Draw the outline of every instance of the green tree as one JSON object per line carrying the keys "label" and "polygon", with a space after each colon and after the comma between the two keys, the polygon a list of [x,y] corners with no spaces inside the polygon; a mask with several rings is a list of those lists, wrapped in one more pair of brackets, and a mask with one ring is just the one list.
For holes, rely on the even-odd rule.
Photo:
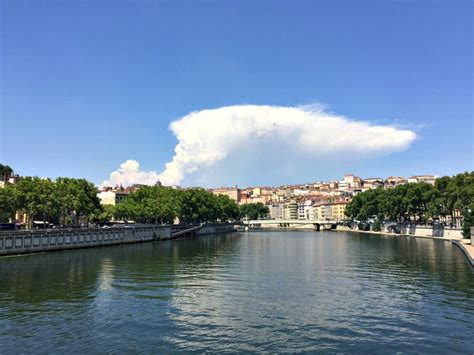
{"label": "green tree", "polygon": [[413,183],[402,185],[387,189],[368,190],[355,196],[346,209],[346,214],[353,219],[357,219],[361,221],[366,221],[370,218],[376,218],[381,221],[387,219],[392,221],[421,223],[450,215],[454,219],[459,210],[464,218],[465,235],[471,222],[470,211],[474,211],[474,172],[467,172],[450,177],[444,177],[437,179],[434,186],[426,183]]}
{"label": "green tree", "polygon": [[218,214],[218,218],[222,221],[230,220],[234,220],[238,218],[240,213],[239,208],[235,201],[229,197],[225,195],[219,195],[215,197],[215,199],[219,209]]}
{"label": "green tree", "polygon": [[90,216],[90,220],[96,223],[100,224],[104,224],[113,220],[115,213],[115,206],[111,205],[103,205],[98,209]]}
{"label": "green tree", "polygon": [[240,207],[240,215],[251,220],[255,220],[260,218],[264,218],[268,216],[269,212],[269,208],[262,203],[260,202],[256,202],[258,203],[251,203],[245,204]]}
{"label": "green tree", "polygon": [[389,221],[402,222],[404,217],[405,213],[403,202],[403,197],[405,188],[403,186],[399,186],[391,189],[384,190],[380,197],[380,207],[385,219],[388,219]]}
{"label": "green tree", "polygon": [[474,227],[474,210],[470,209],[468,209],[464,215],[463,228],[463,233],[462,231],[463,237],[468,239],[472,237],[470,229],[472,227]]}
{"label": "green tree", "polygon": [[381,189],[377,189],[373,190],[369,190],[362,193],[357,194],[352,200],[349,204],[346,209],[346,215],[354,219],[361,221],[366,221],[371,218],[383,218],[383,212],[381,208],[382,202],[381,204],[382,196],[385,191]]}
{"label": "green tree", "polygon": [[219,218],[220,214],[217,197],[211,193],[201,188],[193,188],[182,191],[181,217],[183,221],[192,223],[209,222],[214,222]]}
{"label": "green tree", "polygon": [[3,188],[0,188],[0,223],[7,223],[13,220],[15,216],[15,213],[18,207],[18,202],[17,197],[16,190],[13,185],[7,185]]}
{"label": "green tree", "polygon": [[423,182],[419,183],[411,183],[407,185],[407,189],[406,193],[404,197],[404,202],[407,214],[413,221],[418,222],[425,222],[427,218],[425,218],[428,207],[429,200],[432,193],[433,187],[429,184]]}
{"label": "green tree", "polygon": [[3,178],[11,176],[13,172],[13,170],[10,166],[6,165],[4,165],[0,163],[0,177],[4,177]]}

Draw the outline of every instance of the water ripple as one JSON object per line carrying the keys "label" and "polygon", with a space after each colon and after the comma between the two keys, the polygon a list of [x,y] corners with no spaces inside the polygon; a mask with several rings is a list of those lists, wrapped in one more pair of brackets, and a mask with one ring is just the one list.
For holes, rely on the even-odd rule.
{"label": "water ripple", "polygon": [[357,352],[415,352],[472,353],[474,333],[474,273],[460,252],[451,245],[425,240],[323,232],[255,232],[184,240],[52,253],[19,258],[0,259],[0,352],[29,351],[40,348],[42,352],[99,352],[112,353],[135,352]]}

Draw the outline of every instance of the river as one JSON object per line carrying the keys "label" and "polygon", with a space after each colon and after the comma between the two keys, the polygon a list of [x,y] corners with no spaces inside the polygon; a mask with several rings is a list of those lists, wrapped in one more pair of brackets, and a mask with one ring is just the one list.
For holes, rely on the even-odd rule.
{"label": "river", "polygon": [[181,240],[47,253],[17,257],[0,258],[0,353],[23,352],[79,352],[83,353],[126,352],[162,353],[179,352],[289,352],[301,351],[338,352],[399,352],[472,353],[474,349],[474,272],[459,249],[445,242],[413,238],[331,232],[254,231]]}

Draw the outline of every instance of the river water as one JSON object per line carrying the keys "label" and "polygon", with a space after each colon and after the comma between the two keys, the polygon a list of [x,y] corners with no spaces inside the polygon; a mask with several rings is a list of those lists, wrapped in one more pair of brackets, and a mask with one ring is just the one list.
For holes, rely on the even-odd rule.
{"label": "river water", "polygon": [[124,352],[166,353],[175,352],[284,352],[307,351],[332,352],[397,352],[472,353],[474,349],[474,272],[458,249],[448,243],[424,239],[329,232],[263,231],[210,236],[193,239],[48,253],[0,259],[0,353],[21,352],[40,352],[44,353],[75,352],[85,353]]}

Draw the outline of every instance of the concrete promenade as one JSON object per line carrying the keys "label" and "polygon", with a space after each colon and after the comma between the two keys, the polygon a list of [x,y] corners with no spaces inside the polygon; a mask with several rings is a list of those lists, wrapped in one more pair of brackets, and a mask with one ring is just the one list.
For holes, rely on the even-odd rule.
{"label": "concrete promenade", "polygon": [[107,246],[123,244],[175,239],[182,237],[191,237],[209,234],[213,234],[233,232],[235,228],[230,224],[225,224],[221,225],[204,225],[192,228],[192,234],[174,235],[171,233],[172,227],[168,225],[133,226],[110,228],[59,229],[55,230],[15,231],[6,231],[0,232],[0,256],[34,253],[61,250]]}
{"label": "concrete promenade", "polygon": [[453,240],[453,244],[454,244],[460,248],[466,256],[473,267],[474,267],[474,227],[470,227],[470,231],[471,237],[470,242],[469,239],[464,239],[457,241]]}
{"label": "concrete promenade", "polygon": [[121,244],[170,239],[171,235],[171,226],[154,226],[119,227],[113,228],[101,228],[67,229],[24,231],[4,231],[0,233],[0,256],[50,251],[116,245]]}
{"label": "concrete promenade", "polygon": [[456,228],[445,228],[435,227],[420,225],[404,226],[398,227],[397,233],[396,233],[388,229],[384,226],[380,232],[359,230],[356,224],[352,227],[341,225],[337,225],[336,230],[358,232],[370,233],[379,234],[400,236],[401,235],[425,238],[431,238],[439,240],[445,240],[447,241],[463,239],[462,233],[462,229]]}

